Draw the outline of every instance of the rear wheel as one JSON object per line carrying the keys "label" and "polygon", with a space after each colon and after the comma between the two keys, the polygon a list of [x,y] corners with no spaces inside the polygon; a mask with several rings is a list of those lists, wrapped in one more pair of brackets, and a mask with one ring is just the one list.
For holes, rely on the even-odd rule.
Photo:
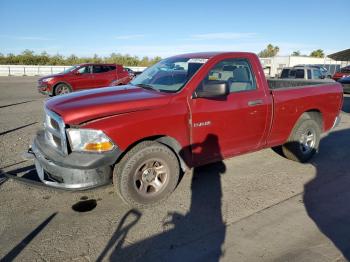
{"label": "rear wheel", "polygon": [[287,143],[282,146],[283,153],[288,159],[299,162],[306,162],[312,158],[317,151],[319,147],[320,138],[321,132],[321,128],[318,122],[312,118],[308,114],[304,114],[297,123],[293,130],[291,135]]}
{"label": "rear wheel", "polygon": [[145,141],[137,145],[126,154],[119,163],[115,166],[113,174],[113,182],[116,189],[121,198],[129,205],[141,208],[152,206],[166,199],[176,187],[179,177],[180,170],[178,160],[174,153],[166,146],[157,142],[149,141]]}
{"label": "rear wheel", "polygon": [[66,84],[62,83],[61,83],[57,85],[54,90],[54,94],[55,96],[57,95],[61,95],[66,94],[72,92],[72,91],[71,87]]}

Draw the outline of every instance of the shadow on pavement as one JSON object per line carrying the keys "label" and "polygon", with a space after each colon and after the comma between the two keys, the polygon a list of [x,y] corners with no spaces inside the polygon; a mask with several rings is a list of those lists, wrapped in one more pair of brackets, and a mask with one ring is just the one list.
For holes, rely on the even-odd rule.
{"label": "shadow on pavement", "polygon": [[304,190],[304,202],[308,215],[315,223],[323,234],[327,236],[342,253],[345,258],[350,261],[350,163],[349,159],[350,151],[350,129],[335,131],[331,133],[321,141],[320,148],[320,153],[313,159],[312,163],[315,167],[317,171],[316,176],[313,180],[306,184]]}
{"label": "shadow on pavement", "polygon": [[0,133],[0,135],[4,135],[18,130],[21,129],[22,129],[29,126],[37,124],[39,122],[35,122],[25,125],[9,130],[5,131]]}
{"label": "shadow on pavement", "polygon": [[28,161],[29,160],[22,160],[24,161],[20,161],[6,166],[0,167],[2,169],[8,168],[13,166],[21,164]]}
{"label": "shadow on pavement", "polygon": [[[40,180],[38,176],[34,165],[28,165],[30,166],[23,167],[8,171],[7,174],[18,177],[24,178],[29,180],[32,181],[40,182]],[[18,175],[22,173],[25,173],[21,176]]]}
{"label": "shadow on pavement", "polygon": [[[103,259],[107,254],[107,252],[111,250],[113,246],[114,246],[116,242],[118,244],[113,249],[117,250],[121,249],[125,241],[127,235],[130,229],[138,222],[141,217],[142,213],[135,209],[131,209],[122,217],[115,232],[105,248],[99,256],[96,261],[102,261]],[[129,223],[125,225],[126,222]]]}
{"label": "shadow on pavement", "polygon": [[[222,217],[221,204],[222,195],[220,175],[226,173],[226,167],[223,161],[194,169],[191,186],[191,204],[190,209],[185,215],[174,212],[169,212],[167,216],[163,219],[163,232],[135,243],[123,245],[127,234],[131,227],[136,224],[142,214],[135,210],[130,210],[123,218],[114,234],[106,247],[99,257],[99,261],[105,259],[106,255],[110,252],[109,261],[133,261],[137,260],[148,261],[218,261],[223,254],[221,246],[224,243],[226,228]],[[206,139],[201,144],[193,145],[190,148],[202,148],[196,151],[205,156],[209,153],[216,153],[220,157],[220,150],[217,136],[213,135],[208,135]],[[124,226],[125,221],[128,216],[134,216],[134,221]],[[201,146],[208,143],[212,146],[210,148]],[[203,184],[211,184],[209,188]]]}
{"label": "shadow on pavement", "polygon": [[[27,166],[11,170],[6,172],[2,169],[0,169],[0,185],[1,185],[7,181],[9,177],[19,179],[26,179],[23,181],[34,182],[41,182],[38,176],[34,165],[30,165],[28,166]],[[15,165],[23,162],[26,162],[27,161],[24,161],[20,162],[15,164]],[[3,167],[6,168],[8,167]]]}
{"label": "shadow on pavement", "polygon": [[0,260],[2,261],[12,261],[21,253],[23,249],[25,249],[28,244],[42,231],[57,214],[58,213],[54,213],[51,215],[37,227],[29,234],[19,243],[8,253]]}
{"label": "shadow on pavement", "polygon": [[11,104],[7,105],[4,105],[0,106],[0,108],[10,107],[13,106],[22,104],[32,102],[37,100],[27,100],[29,101],[25,101]]}
{"label": "shadow on pavement", "polygon": [[4,172],[1,168],[0,170],[0,185],[1,185],[7,181],[7,177],[3,174]]}

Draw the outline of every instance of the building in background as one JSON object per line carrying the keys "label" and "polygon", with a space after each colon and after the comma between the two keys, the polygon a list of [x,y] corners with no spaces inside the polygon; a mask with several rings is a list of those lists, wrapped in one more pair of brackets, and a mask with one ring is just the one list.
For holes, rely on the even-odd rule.
{"label": "building in background", "polygon": [[284,67],[292,67],[298,65],[319,65],[323,66],[327,69],[329,74],[332,75],[338,70],[342,67],[347,65],[350,61],[337,61],[328,57],[322,58],[318,58],[306,56],[276,56],[274,57],[264,58],[260,58],[261,63],[264,69],[265,75],[269,77],[278,77]]}

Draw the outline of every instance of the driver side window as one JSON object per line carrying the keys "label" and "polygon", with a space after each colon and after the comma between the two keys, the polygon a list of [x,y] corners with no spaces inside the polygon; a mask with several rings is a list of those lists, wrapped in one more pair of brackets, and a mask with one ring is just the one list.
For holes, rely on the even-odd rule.
{"label": "driver side window", "polygon": [[82,67],[77,70],[80,74],[89,74],[90,72],[90,66],[84,66]]}
{"label": "driver side window", "polygon": [[229,85],[230,93],[237,92],[255,90],[256,88],[256,84],[254,75],[253,75],[251,67],[247,59],[226,59],[216,64],[210,71],[203,81],[209,82],[212,81],[225,81]]}

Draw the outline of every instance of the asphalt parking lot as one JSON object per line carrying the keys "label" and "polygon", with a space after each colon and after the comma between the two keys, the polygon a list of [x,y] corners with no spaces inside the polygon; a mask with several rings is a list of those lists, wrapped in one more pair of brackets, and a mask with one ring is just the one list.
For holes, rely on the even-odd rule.
{"label": "asphalt parking lot", "polygon": [[[196,169],[185,174],[176,190],[165,204],[149,210],[132,209],[121,202],[111,186],[80,192],[59,191],[39,186],[31,186],[0,174],[0,260],[37,261],[71,260],[76,261],[139,261],[339,261],[350,261],[350,162],[348,158],[350,150],[350,97],[345,95],[341,125],[323,137],[319,154],[308,164],[301,164],[289,161],[270,149],[233,158],[220,163]],[[0,77],[0,170],[33,181],[37,180],[33,162],[23,160],[21,156],[28,147],[37,130],[41,128],[44,96],[37,94],[35,77]]]}

